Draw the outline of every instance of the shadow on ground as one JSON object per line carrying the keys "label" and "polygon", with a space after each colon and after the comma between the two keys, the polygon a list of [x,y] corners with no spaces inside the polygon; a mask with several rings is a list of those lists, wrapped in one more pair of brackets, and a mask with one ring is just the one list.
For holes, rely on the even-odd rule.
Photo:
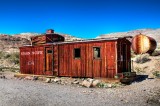
{"label": "shadow on ground", "polygon": [[137,77],[136,77],[134,82],[142,82],[142,81],[147,79],[148,77],[148,75],[137,75]]}

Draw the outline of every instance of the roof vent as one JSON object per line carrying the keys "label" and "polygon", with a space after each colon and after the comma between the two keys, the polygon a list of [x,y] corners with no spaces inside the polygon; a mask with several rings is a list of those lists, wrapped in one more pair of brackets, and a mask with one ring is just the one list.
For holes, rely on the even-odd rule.
{"label": "roof vent", "polygon": [[46,32],[46,34],[50,34],[54,33],[54,30],[52,29],[48,29]]}

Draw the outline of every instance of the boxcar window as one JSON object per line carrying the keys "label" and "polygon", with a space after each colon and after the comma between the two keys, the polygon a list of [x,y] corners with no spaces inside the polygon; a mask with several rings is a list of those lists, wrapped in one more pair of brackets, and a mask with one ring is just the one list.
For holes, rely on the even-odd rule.
{"label": "boxcar window", "polygon": [[93,51],[94,55],[93,54],[94,58],[95,59],[100,58],[100,47],[93,47]]}
{"label": "boxcar window", "polygon": [[82,54],[80,52],[80,48],[75,48],[74,51],[74,58],[80,58],[80,54]]}
{"label": "boxcar window", "polygon": [[52,53],[52,50],[47,50],[47,53]]}

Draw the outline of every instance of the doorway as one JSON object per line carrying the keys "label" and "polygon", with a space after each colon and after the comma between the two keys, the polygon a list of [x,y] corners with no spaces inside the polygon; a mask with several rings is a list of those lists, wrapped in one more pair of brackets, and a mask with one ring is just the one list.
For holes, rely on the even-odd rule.
{"label": "doorway", "polygon": [[125,44],[123,44],[122,49],[122,59],[123,69],[122,67],[123,71],[123,72],[127,72],[127,45]]}
{"label": "doorway", "polygon": [[45,69],[46,75],[53,75],[53,51],[52,47],[46,47],[45,50]]}

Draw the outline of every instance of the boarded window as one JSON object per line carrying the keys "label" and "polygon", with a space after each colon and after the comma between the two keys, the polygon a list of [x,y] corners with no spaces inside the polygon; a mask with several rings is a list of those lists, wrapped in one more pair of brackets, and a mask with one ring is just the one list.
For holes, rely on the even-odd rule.
{"label": "boarded window", "polygon": [[93,51],[94,55],[93,54],[94,58],[94,59],[99,58],[100,58],[100,47],[93,47]]}
{"label": "boarded window", "polygon": [[48,54],[52,53],[52,50],[47,50],[47,53],[50,53]]}
{"label": "boarded window", "polygon": [[74,58],[80,58],[80,54],[82,54],[80,52],[80,48],[75,48],[74,51]]}

